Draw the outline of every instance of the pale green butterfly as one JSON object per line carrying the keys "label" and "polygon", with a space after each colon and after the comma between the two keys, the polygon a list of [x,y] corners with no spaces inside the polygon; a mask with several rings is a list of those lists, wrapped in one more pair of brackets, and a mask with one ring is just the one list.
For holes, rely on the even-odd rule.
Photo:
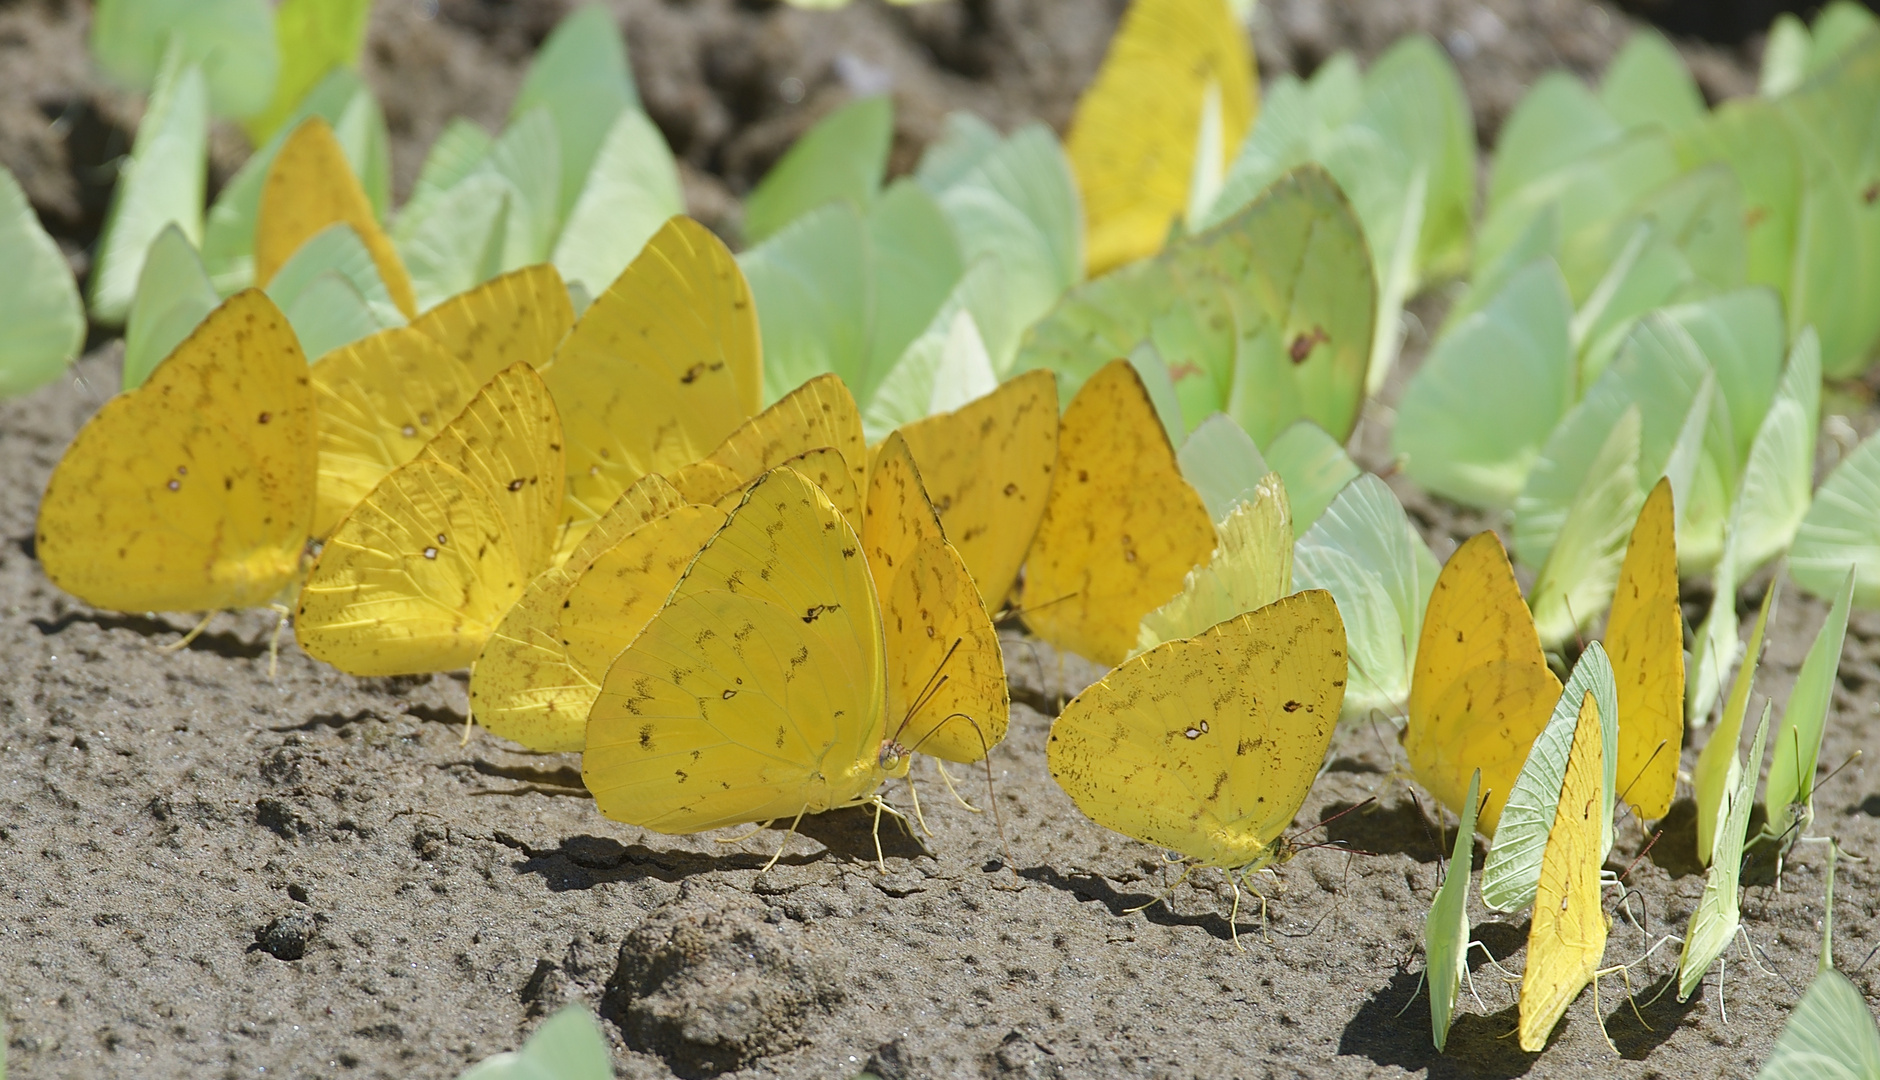
{"label": "pale green butterfly", "polygon": [[[1552,261],[1544,258],[1528,264],[1508,279],[1495,295],[1442,334],[1406,386],[1392,433],[1392,450],[1410,477],[1432,492],[1474,507],[1509,507],[1521,491],[1549,435],[1576,400],[1568,324],[1573,312],[1564,283]],[[1478,408],[1481,401],[1495,401],[1494,409]]]}
{"label": "pale green butterfly", "polygon": [[[895,182],[864,211],[848,200],[830,202],[808,212],[739,257],[758,310],[763,346],[766,401],[821,373],[835,373],[847,384],[866,414],[915,340],[935,327],[935,320],[950,299],[970,307],[955,291],[965,271],[953,230],[937,201],[913,180]],[[925,395],[894,389],[898,396],[920,403],[932,391]],[[986,274],[999,274],[997,264],[987,264]],[[917,417],[886,417],[900,422]]]}
{"label": "pale green butterfly", "polygon": [[94,319],[109,326],[121,325],[128,315],[148,249],[164,228],[174,222],[192,243],[202,236],[207,167],[209,110],[207,85],[199,67],[185,61],[182,46],[173,44],[158,74],[129,156],[120,173],[100,238],[90,284],[89,306]]}
{"label": "pale green butterfly", "polygon": [[1426,962],[1425,980],[1430,992],[1433,1043],[1440,1053],[1445,1045],[1460,987],[1467,974],[1467,945],[1471,937],[1467,906],[1467,893],[1472,870],[1473,843],[1481,777],[1479,768],[1473,774],[1443,882],[1434,897],[1426,919],[1424,935]]}
{"label": "pale green butterfly", "polygon": [[1688,1000],[1714,962],[1718,962],[1740,925],[1740,871],[1749,815],[1763,761],[1770,709],[1766,704],[1752,743],[1747,766],[1737,761],[1734,745],[1728,747],[1727,798],[1717,809],[1716,839],[1705,887],[1686,933],[1680,957],[1677,1000]]}
{"label": "pale green butterfly", "polygon": [[1855,574],[1853,604],[1864,609],[1880,608],[1880,521],[1873,509],[1880,504],[1880,439],[1869,437],[1838,463],[1818,489],[1795,534],[1790,557],[1790,573],[1801,587],[1821,597],[1833,596],[1849,566],[1853,566]]}
{"label": "pale green butterfly", "polygon": [[207,100],[219,116],[250,116],[267,105],[275,88],[280,63],[272,6],[264,0],[100,0],[93,8],[89,43],[92,54],[109,75],[142,91],[159,83],[167,49],[173,44],[182,63],[198,67],[206,77]]}
{"label": "pale green butterfly", "polygon": [[1265,606],[1293,593],[1293,531],[1286,491],[1278,473],[1268,473],[1255,488],[1251,499],[1236,503],[1217,527],[1217,546],[1208,562],[1189,571],[1181,592],[1142,618],[1133,656],[1168,641],[1196,637],[1217,624]]}
{"label": "pale green butterfly", "polygon": [[1226,412],[1258,443],[1274,439],[1299,418],[1312,419],[1338,440],[1347,437],[1356,421],[1375,316],[1375,282],[1361,223],[1329,174],[1308,164],[1287,174],[1232,217],[1202,232],[1178,238],[1154,257],[1130,264],[1070,290],[1032,330],[1019,350],[1017,369],[1051,368],[1067,398],[1100,366],[1150,340],[1170,371],[1187,427],[1214,412]]}
{"label": "pale green butterfly", "polygon": [[328,352],[386,328],[404,325],[404,319],[393,302],[371,255],[354,230],[342,222],[321,230],[300,247],[269,282],[266,292],[287,317],[308,358],[315,361]]}
{"label": "pale green butterfly", "polygon": [[[1779,597],[1781,578],[1779,573],[1765,596],[1718,723],[1702,750],[1692,774],[1696,807],[1697,856],[1702,864],[1710,864],[1716,842],[1719,816],[1729,786],[1748,705],[1748,699],[1761,658],[1768,618]],[[1736,649],[1734,602],[1713,603],[1713,618],[1720,607],[1730,607],[1728,649]],[[1700,663],[1699,673],[1719,679],[1730,663],[1726,660],[1711,667]],[[1698,636],[1700,650],[1710,646],[1701,627]],[[1734,589],[1729,593],[1718,592],[1719,600],[1734,596]]]}
{"label": "pale green butterfly", "polygon": [[1830,847],[1824,903],[1823,940],[1817,974],[1790,1017],[1758,1076],[1760,1080],[1875,1080],[1880,1077],[1880,1028],[1862,993],[1832,966],[1833,896],[1835,849]]}
{"label": "pale green butterfly", "polygon": [[1581,705],[1590,692],[1599,714],[1603,750],[1601,842],[1602,854],[1611,850],[1618,739],[1617,693],[1611,664],[1601,644],[1592,641],[1576,663],[1547,724],[1533,744],[1509,794],[1488,853],[1481,881],[1481,898],[1490,909],[1507,912],[1522,910],[1533,902],[1541,871],[1543,854],[1554,820]]}
{"label": "pale green butterfly", "polygon": [[26,196],[9,170],[0,166],[0,264],[9,268],[9,286],[0,292],[0,397],[23,393],[56,379],[78,354],[84,342],[86,327],[82,303],[70,268],[57,245],[40,224]]}
{"label": "pale green butterfly", "polygon": [[497,1054],[478,1063],[462,1074],[459,1080],[611,1080],[614,1074],[608,1045],[594,1019],[582,1005],[569,1005],[558,1011],[541,1024],[519,1050]]}
{"label": "pale green butterfly", "polygon": [[148,252],[127,321],[122,369],[122,388],[133,389],[221,302],[194,246],[173,223],[160,233]]}
{"label": "pale green butterfly", "polygon": [[1441,568],[1388,486],[1374,475],[1364,474],[1348,483],[1294,546],[1294,585],[1300,589],[1321,588],[1332,593],[1345,623],[1349,672],[1342,712],[1347,717],[1367,716],[1376,710],[1393,719],[1404,715],[1425,609]]}
{"label": "pale green butterfly", "polygon": [[[642,114],[625,45],[618,23],[604,5],[578,7],[559,23],[538,49],[513,103],[508,121],[513,124],[539,107],[547,111],[556,130],[560,181],[556,205],[557,217],[568,218],[595,175],[600,174],[609,143],[621,138],[618,131],[619,118],[627,112]],[[602,281],[587,282],[596,295],[610,284],[619,271]],[[652,153],[651,144],[641,140],[637,144]],[[607,168],[619,171],[622,163],[616,161]],[[612,152],[617,156],[625,151],[617,145]]]}
{"label": "pale green butterfly", "polygon": [[1805,839],[1814,819],[1815,773],[1845,637],[1854,584],[1854,570],[1849,566],[1842,589],[1836,595],[1828,615],[1805,656],[1776,732],[1774,750],[1764,800],[1768,812],[1763,837],[1773,841],[1778,847],[1778,876],[1782,857],[1797,840]]}
{"label": "pale green butterfly", "polygon": [[799,138],[751,192],[745,202],[744,237],[750,244],[762,243],[809,212],[833,202],[847,202],[859,211],[867,211],[881,190],[893,129],[893,109],[891,97],[877,95],[861,98],[824,117]]}

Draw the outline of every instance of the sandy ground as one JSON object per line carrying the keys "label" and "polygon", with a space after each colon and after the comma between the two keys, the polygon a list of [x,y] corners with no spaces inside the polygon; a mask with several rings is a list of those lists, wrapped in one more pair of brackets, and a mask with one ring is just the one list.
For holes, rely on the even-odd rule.
{"label": "sandy ground", "polygon": [[[1821,912],[1822,855],[1804,844],[1779,891],[1753,866],[1744,916],[1761,968],[1732,951],[1721,995],[1715,978],[1685,1007],[1664,996],[1635,1018],[1617,976],[1576,1004],[1543,1054],[1515,1048],[1513,988],[1481,962],[1444,1056],[1430,1049],[1417,946],[1443,848],[1427,798],[1418,805],[1387,726],[1342,728],[1300,827],[1376,796],[1325,831],[1351,848],[1305,850],[1267,884],[1268,920],[1244,905],[1234,947],[1229,894],[1217,874],[1175,892],[1171,906],[1137,912],[1167,877],[1161,853],[1088,823],[1046,776],[1042,748],[1052,712],[1097,672],[1014,634],[1006,645],[1015,703],[1011,736],[992,758],[999,822],[956,805],[926,763],[915,767],[931,839],[883,822],[886,873],[875,868],[870,816],[855,810],[806,821],[773,870],[758,872],[784,836],[770,829],[734,844],[664,837],[602,820],[581,788],[576,757],[528,755],[482,733],[463,746],[464,676],[353,680],[284,645],[277,676],[268,678],[270,615],[224,615],[188,649],[164,651],[188,620],[98,613],[60,594],[39,572],[30,541],[37,498],[64,444],[115,385],[118,345],[104,342],[62,383],[0,409],[0,999],[14,1076],[452,1077],[471,1061],[517,1044],[544,1013],[575,999],[599,1010],[622,1076],[880,1077],[1751,1076],[1814,968]],[[1106,0],[1001,0],[821,16],[715,1],[622,2],[644,95],[689,165],[688,194],[705,217],[735,215],[732,197],[856,70],[852,56],[894,74],[907,162],[946,106],[972,106],[1007,124],[1035,115],[1061,124],[1118,8]],[[1269,0],[1260,51],[1267,72],[1311,65],[1341,43],[1372,54],[1405,29],[1428,28],[1458,56],[1486,135],[1536,70],[1562,62],[1595,73],[1627,28],[1616,11],[1575,2],[1323,4]],[[80,56],[81,6],[0,4],[0,160],[16,170],[82,264],[96,156],[136,107],[92,83]],[[499,122],[523,58],[559,12],[556,6],[381,0],[370,53],[398,135],[399,176],[407,184],[429,136],[452,110]],[[1607,961],[1629,962],[1684,925],[1702,889],[1687,799],[1642,861],[1643,830],[1625,821],[1611,864],[1631,885]],[[1875,746],[1880,619],[1856,617],[1822,760]],[[1880,854],[1880,766],[1855,762],[1821,794],[1818,826],[1858,854]],[[1880,941],[1876,864],[1842,862],[1837,882],[1836,956],[1850,972]],[[1779,612],[1762,686],[1781,702],[1826,607],[1791,594]],[[1441,555],[1480,523],[1395,482]],[[1518,972],[1527,924],[1475,908],[1476,939]],[[1750,70],[1735,52],[1689,48],[1711,94],[1742,90]],[[1676,966],[1670,945],[1630,975],[1648,997]],[[1381,443],[1389,408],[1374,402],[1357,442],[1363,457]],[[1872,1000],[1880,995],[1880,960],[1852,977]],[[789,76],[805,85],[795,105],[775,89]],[[984,775],[963,789],[985,804]],[[1749,614],[1761,581],[1736,599]]]}

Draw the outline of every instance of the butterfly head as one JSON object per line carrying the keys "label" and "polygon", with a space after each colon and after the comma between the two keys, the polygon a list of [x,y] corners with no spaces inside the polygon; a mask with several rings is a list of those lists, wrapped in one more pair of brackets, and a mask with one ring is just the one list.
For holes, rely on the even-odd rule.
{"label": "butterfly head", "polygon": [[886,738],[881,744],[878,756],[878,766],[883,773],[891,777],[903,777],[907,775],[911,762],[911,752],[896,740]]}

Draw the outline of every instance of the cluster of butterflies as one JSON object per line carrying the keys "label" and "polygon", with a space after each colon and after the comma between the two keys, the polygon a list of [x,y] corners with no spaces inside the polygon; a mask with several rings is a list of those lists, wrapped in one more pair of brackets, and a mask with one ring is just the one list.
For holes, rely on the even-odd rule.
{"label": "cluster of butterflies", "polygon": [[[1293,851],[1286,838],[1343,716],[1400,715],[1411,771],[1463,824],[1427,927],[1434,1039],[1442,1047],[1463,973],[1471,837],[1492,838],[1479,895],[1495,911],[1534,910],[1521,1002],[1521,1044],[1537,1050],[1580,990],[1605,972],[1601,876],[1619,803],[1658,819],[1671,804],[1685,725],[1706,723],[1738,652],[1735,605],[1715,603],[1685,672],[1678,574],[1711,570],[1721,597],[1787,547],[1795,581],[1836,601],[1774,735],[1765,841],[1782,855],[1810,830],[1818,751],[1849,606],[1880,602],[1851,568],[1880,557],[1869,506],[1880,485],[1880,442],[1856,449],[1809,500],[1822,370],[1866,355],[1869,309],[1824,286],[1880,248],[1849,201],[1873,164],[1829,137],[1871,106],[1880,36],[1838,4],[1808,29],[1784,22],[1759,102],[1706,112],[1667,44],[1641,35],[1615,62],[1597,99],[1572,80],[1545,81],[1509,122],[1477,237],[1473,129],[1454,69],[1428,39],[1406,39],[1361,74],[1349,55],[1273,85],[1263,106],[1234,5],[1153,0],[1133,4],[1063,146],[1036,125],[1008,137],[958,116],[908,179],[884,183],[892,107],[879,96],[839,109],[800,140],[747,200],[742,257],[683,216],[669,149],[638,108],[616,27],[598,7],[574,14],[548,41],[501,136],[453,125],[389,231],[383,121],[355,74],[282,69],[301,101],[254,115],[260,150],[201,218],[200,164],[177,164],[236,87],[191,49],[244,26],[245,0],[220,0],[212,14],[166,4],[144,12],[167,30],[117,58],[155,86],[91,284],[94,317],[128,321],[124,386],[68,448],[42,500],[36,549],[51,580],[95,606],[132,611],[279,607],[307,653],[360,676],[469,669],[473,720],[536,751],[582,751],[584,780],[608,817],[675,834],[867,804],[919,754],[977,763],[1003,739],[1010,709],[994,615],[1010,606],[1037,638],[1114,668],[1053,721],[1049,770],[1093,821],[1228,873],[1233,890]],[[1396,357],[1404,298],[1471,265],[1473,284],[1406,394],[1392,437],[1412,479],[1461,502],[1513,510],[1513,555],[1539,572],[1525,602],[1498,538],[1477,535],[1440,567],[1386,484],[1359,471],[1342,446]],[[1747,764],[1736,757],[1772,590],[1696,773],[1699,855],[1713,868],[1680,961],[1680,995],[1692,993],[1737,929],[1737,878],[1770,718],[1766,709]],[[51,267],[5,304],[38,339],[0,342],[0,392],[44,381],[83,340],[83,316],[63,263],[10,179],[0,174],[0,247]],[[332,15],[355,55],[366,6],[286,3],[280,26]],[[1610,604],[1605,641],[1586,646],[1563,688],[1546,660]],[[100,5],[100,59],[137,38],[132,5]],[[1749,167],[1766,140],[1788,147],[1790,169]]]}

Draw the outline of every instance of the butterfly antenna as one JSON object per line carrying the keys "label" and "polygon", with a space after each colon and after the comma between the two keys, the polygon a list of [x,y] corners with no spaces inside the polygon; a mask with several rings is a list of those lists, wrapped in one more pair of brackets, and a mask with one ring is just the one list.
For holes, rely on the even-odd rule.
{"label": "butterfly antenna", "polygon": [[1285,839],[1286,846],[1295,850],[1309,850],[1313,848],[1329,846],[1345,846],[1340,842],[1324,843],[1307,846],[1298,846],[1292,842],[1294,837],[1322,828],[1344,817],[1349,814],[1377,801],[1376,796],[1371,796],[1321,820],[1317,823],[1299,830]]}
{"label": "butterfly antenna", "polygon": [[1028,607],[1020,605],[1008,605],[994,621],[1000,624],[1024,618],[1027,614],[1074,598],[1079,595],[1078,591],[1073,591]]}
{"label": "butterfly antenna", "polygon": [[1644,859],[1656,843],[1663,835],[1663,829],[1661,828],[1653,833],[1645,845],[1632,860],[1618,877],[1619,881],[1624,881],[1640,861]]}
{"label": "butterfly antenna", "polygon": [[1629,793],[1636,784],[1643,776],[1657,756],[1668,747],[1668,740],[1661,740],[1647,760],[1619,794],[1618,801],[1625,802],[1629,807]]}
{"label": "butterfly antenna", "polygon": [[973,805],[960,794],[951,775],[945,768],[943,759],[935,757],[934,762],[935,767],[949,791],[960,805],[970,812],[977,813],[984,812]]}
{"label": "butterfly antenna", "polygon": [[1810,798],[1856,760],[1862,756],[1863,750],[1855,749],[1843,762],[1815,784],[1813,789],[1810,793]]}

